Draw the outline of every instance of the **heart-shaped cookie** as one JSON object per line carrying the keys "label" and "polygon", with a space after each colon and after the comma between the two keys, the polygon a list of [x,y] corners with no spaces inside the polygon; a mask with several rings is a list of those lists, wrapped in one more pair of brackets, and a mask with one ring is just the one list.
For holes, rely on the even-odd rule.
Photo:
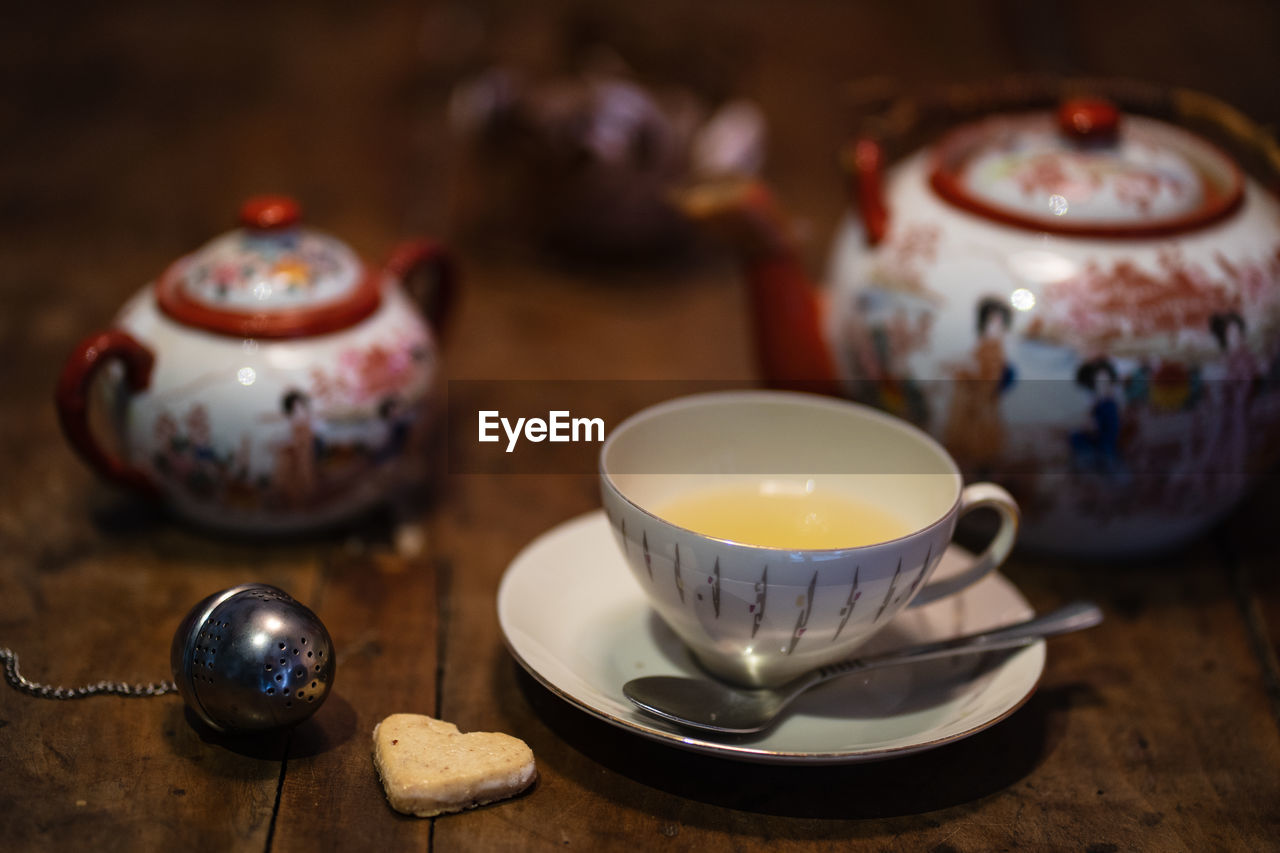
{"label": "heart-shaped cookie", "polygon": [[374,760],[390,805],[399,812],[425,817],[458,811],[510,797],[526,788],[536,776],[533,753],[524,742],[507,734],[492,732],[461,733],[453,723],[417,714],[393,714],[379,723],[373,731]]}

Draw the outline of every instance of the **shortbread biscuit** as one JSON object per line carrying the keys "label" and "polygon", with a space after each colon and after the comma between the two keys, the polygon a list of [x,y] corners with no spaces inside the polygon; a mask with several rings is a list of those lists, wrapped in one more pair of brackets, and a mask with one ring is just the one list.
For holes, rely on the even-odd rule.
{"label": "shortbread biscuit", "polygon": [[522,740],[502,733],[486,732],[463,733],[452,723],[417,714],[392,714],[377,725],[373,733],[374,761],[390,804],[396,811],[423,817],[458,811],[510,797],[525,789],[533,781],[536,771],[533,753]]}

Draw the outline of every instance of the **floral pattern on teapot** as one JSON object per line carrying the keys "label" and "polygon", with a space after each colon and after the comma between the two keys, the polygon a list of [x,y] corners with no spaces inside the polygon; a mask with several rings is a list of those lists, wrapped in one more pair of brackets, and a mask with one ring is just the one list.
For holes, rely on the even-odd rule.
{"label": "floral pattern on teapot", "polygon": [[961,174],[961,185],[970,193],[999,207],[1048,221],[1071,214],[1115,222],[1138,222],[1184,214],[1204,203],[1204,191],[1195,167],[1140,124],[1127,132],[1121,153],[1091,148],[1065,147],[1053,122],[1047,118],[1030,121],[989,121],[987,150],[973,158]]}
{"label": "floral pattern on teapot", "polygon": [[254,307],[269,303],[282,305],[329,301],[340,298],[354,286],[360,276],[360,265],[351,251],[331,237],[311,230],[294,228],[283,234],[274,233],[264,236],[251,230],[241,230],[222,236],[205,247],[201,254],[182,271],[184,289],[192,296],[208,303]]}
{"label": "floral pattern on teapot", "polygon": [[[152,420],[154,443],[149,467],[152,477],[188,500],[233,508],[237,511],[321,511],[342,501],[361,484],[388,478],[392,462],[413,466],[422,462],[424,386],[420,380],[422,371],[432,369],[433,351],[408,336],[399,342],[342,350],[333,369],[313,367],[306,382],[286,386],[280,395],[278,411],[259,415],[253,429],[239,429],[219,418],[220,436],[215,439],[208,405],[200,401],[158,406]],[[203,382],[218,381],[218,375],[204,375]]]}
{"label": "floral pattern on teapot", "polygon": [[[1231,259],[1219,251],[1195,262],[1171,242],[1149,259],[1086,260],[1070,274],[1039,287],[1006,267],[968,307],[945,300],[938,258],[954,263],[966,250],[953,246],[940,250],[942,228],[915,222],[894,234],[865,268],[865,288],[843,294],[837,349],[850,394],[919,424],[940,437],[969,477],[1000,479],[1016,492],[1031,525],[1058,525],[1075,535],[1092,525],[1154,515],[1194,519],[1209,502],[1234,500],[1244,490],[1247,474],[1277,456],[1280,430],[1280,241],[1260,257]],[[938,328],[943,310],[972,318],[966,337]],[[1071,263],[1058,256],[1064,272]]]}

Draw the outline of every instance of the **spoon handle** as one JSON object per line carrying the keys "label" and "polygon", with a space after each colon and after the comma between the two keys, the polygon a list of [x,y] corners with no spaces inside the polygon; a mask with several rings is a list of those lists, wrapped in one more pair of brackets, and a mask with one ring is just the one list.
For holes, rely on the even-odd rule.
{"label": "spoon handle", "polygon": [[848,659],[821,667],[803,678],[803,689],[853,672],[906,663],[954,656],[1021,647],[1042,638],[1075,631],[1094,626],[1102,621],[1102,614],[1096,603],[1079,601],[1071,603],[1049,613],[1018,623],[963,636],[865,657]]}

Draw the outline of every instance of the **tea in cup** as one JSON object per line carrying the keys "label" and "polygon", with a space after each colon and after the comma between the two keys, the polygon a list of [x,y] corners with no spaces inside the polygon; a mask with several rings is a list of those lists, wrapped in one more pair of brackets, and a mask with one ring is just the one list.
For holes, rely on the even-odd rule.
{"label": "tea in cup", "polygon": [[[910,424],[859,404],[809,394],[763,391],[710,393],[676,399],[641,411],[615,428],[600,451],[600,480],[604,506],[627,563],[655,610],[709,672],[724,680],[752,687],[777,685],[805,671],[846,658],[901,610],[951,595],[980,580],[1002,563],[1014,545],[1019,519],[1017,504],[1005,490],[989,482],[964,486],[956,464],[937,442]],[[930,577],[950,542],[958,517],[983,506],[996,510],[1001,523],[990,544],[959,574],[930,583]]]}

